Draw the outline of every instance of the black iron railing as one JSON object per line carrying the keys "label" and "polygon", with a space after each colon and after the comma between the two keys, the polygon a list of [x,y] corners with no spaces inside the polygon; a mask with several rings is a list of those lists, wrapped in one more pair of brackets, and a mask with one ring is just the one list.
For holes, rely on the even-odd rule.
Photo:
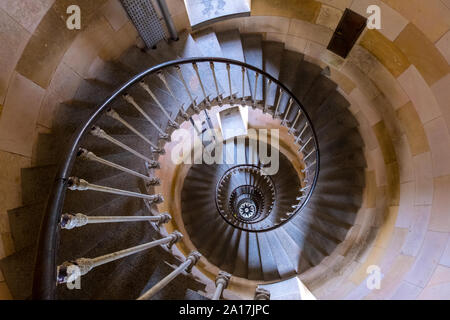
{"label": "black iron railing", "polygon": [[[89,186],[97,191],[112,192],[108,188],[92,185],[81,179],[71,177],[71,172],[75,162],[80,154],[81,143],[83,138],[90,134],[108,138],[107,134],[95,126],[98,120],[112,110],[111,106],[114,101],[124,98],[129,104],[134,101],[127,93],[131,88],[139,85],[145,89],[145,80],[154,75],[160,78],[170,93],[174,94],[164,77],[170,73],[175,80],[175,74],[179,76],[178,83],[184,87],[186,101],[180,101],[178,113],[179,121],[189,120],[191,115],[211,106],[226,104],[244,104],[259,108],[282,120],[282,125],[289,127],[289,133],[295,137],[295,141],[299,146],[299,156],[305,163],[304,169],[305,177],[298,203],[280,225],[286,222],[296,213],[301,211],[313,193],[319,175],[320,154],[316,134],[308,114],[299,101],[286,86],[266,72],[246,63],[225,58],[201,57],[169,61],[152,67],[136,75],[118,89],[103,103],[96,109],[85,123],[81,123],[63,154],[49,197],[40,231],[37,255],[34,272],[33,299],[54,299],[57,285],[57,256],[60,234],[62,210],[66,195],[66,191],[69,187],[73,190],[89,190]],[[265,93],[263,99],[258,100],[256,92],[245,95],[249,88],[245,88],[244,73],[252,73],[263,79]],[[218,80],[215,74],[220,71],[229,78],[222,82],[223,92],[219,92]],[[196,89],[190,87],[189,76],[196,78],[201,87]],[[275,94],[273,105],[268,105],[266,97],[270,90]],[[175,119],[167,119],[173,126],[171,130],[176,128]],[[204,83],[209,79],[214,79],[214,85]],[[197,103],[195,96],[202,96],[202,101]],[[236,93],[235,88],[242,88],[242,92]],[[155,155],[162,151],[154,149]],[[187,108],[182,106],[181,102],[185,102]],[[210,87],[215,88],[212,92],[208,91]],[[163,133],[159,138],[166,138]],[[204,72],[210,72],[207,76]]]}

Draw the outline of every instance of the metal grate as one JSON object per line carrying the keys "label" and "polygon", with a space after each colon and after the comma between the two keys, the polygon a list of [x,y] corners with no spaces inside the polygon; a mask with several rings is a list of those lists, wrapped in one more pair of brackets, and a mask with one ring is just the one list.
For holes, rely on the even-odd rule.
{"label": "metal grate", "polygon": [[166,35],[165,30],[155,9],[151,1],[149,0],[121,0],[121,2],[128,15],[134,24],[141,37],[145,43],[147,47],[151,48],[157,44],[160,40],[166,39]]}

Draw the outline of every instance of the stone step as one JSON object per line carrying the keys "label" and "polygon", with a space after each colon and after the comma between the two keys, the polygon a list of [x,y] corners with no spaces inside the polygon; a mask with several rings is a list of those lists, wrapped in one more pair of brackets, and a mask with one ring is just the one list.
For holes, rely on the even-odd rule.
{"label": "stone step", "polygon": [[257,239],[260,256],[261,262],[261,266],[263,274],[263,280],[270,281],[279,280],[280,276],[278,272],[278,268],[276,260],[276,256],[272,251],[267,234],[268,233],[257,233],[256,235]]}
{"label": "stone step", "polygon": [[[77,191],[68,190],[66,196],[64,205],[64,209],[70,212],[89,212],[98,208],[99,207],[104,205],[118,197],[126,197],[103,192],[93,191],[89,190],[83,191]],[[124,190],[144,193],[144,183],[139,178],[131,177],[126,173],[118,173],[118,174],[99,180],[93,182],[89,181],[88,182],[98,185]],[[145,200],[139,199],[141,201]]]}
{"label": "stone step", "polygon": [[28,299],[31,295],[33,275],[35,265],[34,264],[36,252],[36,247],[33,245],[25,248],[17,252],[0,260],[0,267],[5,280],[13,299],[20,300]]}
{"label": "stone step", "polygon": [[[128,228],[139,225],[138,221],[131,223],[117,223],[89,224],[82,227],[69,230],[61,230],[59,249],[59,261],[65,261],[84,256],[107,237],[113,234],[118,234],[124,231]],[[117,198],[90,211],[66,211],[64,212],[75,213],[79,212],[89,216],[122,216],[149,215],[143,203],[137,199],[118,197]]]}
{"label": "stone step", "polygon": [[[135,246],[152,240],[152,235],[154,232],[150,224],[143,222],[131,222],[129,223],[118,223],[120,228],[111,233],[105,233],[105,237],[95,246],[89,251],[83,254],[82,257],[93,258]],[[111,283],[111,276],[121,272],[121,268],[129,266],[130,262],[136,258],[135,254],[109,263],[97,267],[93,269],[81,278],[81,290],[70,290],[65,286],[61,284],[58,288],[59,296],[63,299],[95,299],[96,295],[99,291],[103,294],[105,287]],[[101,232],[102,225],[96,225],[97,232]],[[81,257],[80,255],[72,256],[73,259]],[[135,299],[132,295],[130,298]],[[121,283],[122,287],[125,284]],[[59,260],[60,263],[64,261]]]}
{"label": "stone step", "polygon": [[[292,89],[296,89],[297,82],[301,81],[305,81],[303,78],[299,77],[297,69],[301,66],[304,56],[300,53],[288,50],[284,50],[280,67],[280,71],[278,79],[282,83],[296,96],[296,92]],[[284,93],[279,105],[279,113],[284,113],[284,112],[288,106],[289,97]],[[278,101],[279,92],[277,92],[277,96],[275,101]]]}
{"label": "stone step", "polygon": [[[245,62],[245,58],[240,35],[239,31],[236,29],[227,31],[221,32],[216,33],[216,35],[223,53],[224,57],[235,60]],[[231,70],[232,88],[233,94],[237,93],[237,97],[242,97],[242,74],[241,67],[231,65]],[[250,85],[247,73],[244,76],[244,83],[245,97],[250,97]]]}
{"label": "stone step", "polygon": [[295,275],[296,271],[295,265],[293,265],[288,255],[279,239],[275,230],[273,230],[266,233],[265,234],[268,243],[270,247],[271,252],[273,256],[277,266],[277,270],[280,278],[285,278]]}
{"label": "stone step", "polygon": [[236,262],[240,241],[241,233],[244,232],[239,229],[235,228],[231,237],[229,241],[229,247],[225,254],[223,255],[223,259],[222,263],[218,266],[223,270],[230,273],[233,273]]}
{"label": "stone step", "polygon": [[[197,63],[200,79],[200,81],[192,64],[185,64],[181,66],[185,80],[190,88],[192,95],[197,97],[197,102],[203,101],[206,98],[200,86],[203,85],[206,95],[212,99],[216,97],[217,95],[212,73],[208,62]],[[179,40],[170,44],[171,47],[179,58],[193,58],[202,56],[202,52],[192,36],[185,32],[179,35]],[[223,92],[223,91],[219,83],[219,92]]]}
{"label": "stone step", "polygon": [[263,279],[263,273],[261,261],[261,254],[257,239],[256,233],[248,233],[248,262],[247,266],[248,270],[248,280],[258,280]]}
{"label": "stone step", "polygon": [[[212,29],[208,28],[195,33],[192,35],[202,56],[207,57],[218,57],[223,58],[224,56],[215,32]],[[226,69],[226,64],[222,63],[215,63],[214,65],[217,81],[221,88],[224,97],[229,96],[229,88],[228,77]]]}
{"label": "stone step", "polygon": [[219,266],[224,262],[225,257],[228,253],[228,249],[233,251],[235,244],[230,241],[235,240],[233,236],[235,228],[228,224],[224,220],[224,226],[221,232],[217,232],[218,234],[217,238],[211,237],[210,245],[205,245],[206,248],[208,248],[204,256],[208,258],[214,265]]}
{"label": "stone step", "polygon": [[296,69],[296,76],[297,80],[293,89],[293,91],[296,96],[302,104],[304,102],[306,95],[313,85],[316,79],[321,76],[322,69],[318,66],[305,60],[302,60],[299,65]]}
{"label": "stone step", "polygon": [[[262,41],[263,59],[263,70],[275,78],[278,79],[280,72],[281,65],[283,54],[284,48],[284,44],[279,42],[267,41]],[[264,83],[264,91],[266,95],[266,100],[268,105],[274,105],[277,92],[276,88],[273,84],[269,87],[267,83]]]}
{"label": "stone step", "polygon": [[14,242],[15,252],[19,251],[29,246],[37,243],[42,219],[44,215],[45,205],[44,201],[39,203],[33,204],[13,209],[14,210],[8,210],[8,216],[12,238]]}
{"label": "stone step", "polygon": [[25,168],[21,168],[22,202],[24,205],[33,204],[46,201],[56,176],[56,172],[57,168],[55,165],[48,165],[44,166]]}
{"label": "stone step", "polygon": [[236,257],[235,262],[234,269],[232,274],[238,277],[240,277],[247,278],[248,274],[248,265],[249,243],[249,233],[245,231],[242,231],[240,235],[238,248]]}
{"label": "stone step", "polygon": [[302,253],[302,248],[297,245],[295,241],[289,234],[286,230],[285,225],[274,230],[275,234],[289,258],[290,258],[291,264],[293,266],[297,273],[301,273],[305,271],[311,267],[311,265]]}
{"label": "stone step", "polygon": [[[263,62],[262,39],[262,34],[242,34],[241,39],[244,52],[245,62],[262,70],[263,70]],[[252,94],[252,97],[258,101],[263,100],[263,75],[258,76],[256,96],[255,93],[255,83],[256,77],[255,72],[247,70],[247,74]]]}

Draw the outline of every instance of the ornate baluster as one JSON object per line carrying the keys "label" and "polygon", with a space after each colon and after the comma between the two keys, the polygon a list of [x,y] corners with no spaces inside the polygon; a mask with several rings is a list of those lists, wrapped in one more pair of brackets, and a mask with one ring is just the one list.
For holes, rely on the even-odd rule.
{"label": "ornate baluster", "polygon": [[270,292],[268,290],[261,288],[257,287],[255,291],[255,295],[254,300],[270,300]]}
{"label": "ornate baluster", "polygon": [[132,170],[117,164],[104,159],[97,156],[92,152],[82,148],[80,148],[78,153],[78,157],[80,157],[80,159],[93,161],[109,166],[138,177],[143,179],[150,185],[157,185],[161,184],[159,179],[154,177],[150,177]]}
{"label": "ornate baluster", "polygon": [[168,113],[157,98],[151,90],[149,86],[142,80],[139,84],[152,98],[168,120],[169,120],[169,125],[175,128],[179,128],[180,126],[174,121],[173,121]]}
{"label": "ornate baluster", "polygon": [[68,230],[90,224],[108,223],[127,222],[145,221],[154,222],[159,226],[170,221],[171,217],[169,214],[165,213],[159,215],[151,216],[87,216],[83,214],[79,213],[74,214],[66,213],[61,216],[60,225],[62,229],[66,229]]}
{"label": "ornate baluster", "polygon": [[287,109],[286,110],[284,114],[284,117],[281,123],[281,125],[285,125],[286,124],[286,120],[291,108],[293,103],[293,99],[291,98],[290,98]]}
{"label": "ornate baluster", "polygon": [[136,102],[132,96],[128,94],[125,94],[123,97],[125,101],[127,101],[129,103],[144,116],[144,118],[152,124],[157,130],[160,134],[160,138],[162,139],[166,139],[168,140],[170,138],[169,135],[164,132],[150,117]]}
{"label": "ornate baluster", "polygon": [[175,70],[176,70],[179,77],[189,97],[193,108],[196,113],[198,113],[200,110],[197,105],[195,99],[193,98],[188,86],[185,80],[181,71],[181,68],[178,64],[176,67],[175,65]]}
{"label": "ornate baluster", "polygon": [[119,195],[140,198],[144,199],[152,203],[159,203],[163,202],[163,197],[159,194],[153,195],[149,195],[130,191],[112,188],[111,187],[101,186],[89,183],[88,181],[75,177],[70,177],[68,180],[68,187],[70,190],[85,191],[89,190]]}
{"label": "ornate baluster", "polygon": [[253,108],[256,108],[256,97],[257,93],[258,81],[259,73],[255,72],[255,83],[254,87],[255,87],[254,91],[253,100]]}
{"label": "ornate baluster", "polygon": [[156,74],[160,80],[161,80],[168,91],[172,97],[176,100],[180,102],[176,96],[174,94],[172,90],[168,84],[168,83],[163,72],[162,71],[158,71]]}
{"label": "ornate baluster", "polygon": [[211,61],[210,64],[210,68],[212,72],[213,77],[216,91],[218,102],[219,100],[219,104],[222,104],[222,99],[221,94],[220,94],[217,80],[215,71],[214,62]]}
{"label": "ornate baluster", "polygon": [[233,97],[232,90],[231,73],[230,68],[231,68],[229,63],[226,63],[226,67],[228,79],[228,83],[230,96],[230,103],[232,103]]}
{"label": "ornate baluster", "polygon": [[308,128],[308,124],[306,121],[305,125],[302,130],[297,137],[295,141],[295,143],[298,143],[298,141],[302,141],[301,138],[303,134],[306,130]]}
{"label": "ornate baluster", "polygon": [[245,95],[245,76],[246,68],[242,66],[241,70],[242,76],[242,101],[245,101],[246,100]]}
{"label": "ornate baluster", "polygon": [[267,86],[265,91],[264,104],[263,112],[266,113],[268,108],[267,101],[268,92],[270,91],[271,83],[272,85],[272,80],[270,79],[269,78]]}
{"label": "ornate baluster", "polygon": [[212,298],[212,300],[219,300],[222,294],[223,290],[227,288],[231,275],[223,271],[219,271],[215,281],[216,287],[215,293],[214,294]]}
{"label": "ornate baluster", "polygon": [[211,106],[210,102],[209,97],[207,94],[200,76],[197,63],[193,62],[195,63],[192,63],[193,68],[199,81],[200,86],[207,106],[209,107]]}
{"label": "ornate baluster", "polygon": [[299,190],[302,192],[304,192],[310,188],[310,186],[306,186],[302,188]]}
{"label": "ornate baluster", "polygon": [[278,115],[278,110],[284,93],[280,87],[278,90],[279,93],[278,98],[276,105],[276,107],[274,113],[273,118],[276,118]]}
{"label": "ornate baluster", "polygon": [[306,147],[311,140],[312,142],[312,137],[310,137],[303,145],[299,150],[299,152],[303,152],[303,151]]}
{"label": "ornate baluster", "polygon": [[152,152],[156,153],[163,154],[165,153],[164,149],[159,148],[159,147],[152,142],[150,140],[137,130],[130,124],[126,121],[113,109],[109,109],[106,114],[110,117],[120,122],[121,123],[131,131],[134,133],[151,146],[151,148]]}
{"label": "ornate baluster", "polygon": [[191,124],[195,130],[198,136],[201,135],[201,130],[199,129],[198,128],[193,119],[192,118],[191,116],[189,119],[191,123]]}
{"label": "ornate baluster", "polygon": [[300,171],[302,171],[302,173],[305,173],[307,171],[316,164],[316,160],[315,159],[312,163]]}
{"label": "ornate baluster", "polygon": [[189,116],[184,110],[184,103],[182,103],[174,93],[172,89],[170,87],[167,81],[163,72],[162,71],[158,71],[157,74],[158,78],[162,81],[165,86],[174,100],[180,103],[180,106],[179,111],[182,117],[186,120],[190,117]]}
{"label": "ornate baluster", "polygon": [[73,261],[67,261],[65,262],[57,268],[57,283],[61,284],[62,283],[72,282],[86,274],[94,268],[99,266],[125,257],[153,247],[166,244],[171,247],[182,238],[182,234],[177,231],[175,231],[167,237],[133,247],[119,251],[94,258],[80,258]]}
{"label": "ornate baluster", "polygon": [[314,148],[308,155],[303,158],[303,161],[306,161],[311,155],[315,153],[316,150]]}
{"label": "ornate baluster", "polygon": [[200,260],[201,254],[197,252],[192,252],[187,258],[185,262],[184,262],[173,271],[167,276],[160,281],[145,293],[137,299],[140,300],[149,300],[157,293],[167,285],[180,274],[184,271],[190,273],[194,265]]}
{"label": "ornate baluster", "polygon": [[130,147],[115,139],[107,134],[105,131],[98,127],[94,126],[91,130],[91,134],[100,138],[102,138],[114,144],[144,160],[148,162],[150,167],[153,168],[159,168],[159,164],[157,161],[153,160],[150,159],[136,151]]}
{"label": "ornate baluster", "polygon": [[291,133],[295,131],[294,128],[298,120],[302,113],[301,110],[299,110],[289,130],[289,133]]}

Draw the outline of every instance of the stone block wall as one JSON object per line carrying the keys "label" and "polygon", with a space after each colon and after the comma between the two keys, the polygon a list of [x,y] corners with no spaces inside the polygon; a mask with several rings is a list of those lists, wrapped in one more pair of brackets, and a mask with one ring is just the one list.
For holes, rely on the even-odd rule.
{"label": "stone block wall", "polygon": [[[219,22],[212,26],[216,31],[238,28],[242,32],[264,33],[264,39],[284,42],[287,49],[305,53],[305,59],[331,69],[331,77],[351,103],[350,109],[359,121],[361,133],[365,141],[368,164],[364,202],[355,225],[342,245],[320,265],[300,277],[318,298],[343,299],[410,299],[450,298],[450,156],[450,2],[445,0],[288,0],[282,1],[252,0],[252,16]],[[136,42],[137,34],[117,0],[78,0],[82,13],[82,31],[71,31],[65,28],[66,9],[71,0],[3,0],[0,4],[0,25],[2,45],[0,51],[0,168],[9,168],[0,170],[0,258],[14,253],[6,211],[21,205],[20,168],[34,165],[33,151],[38,133],[51,131],[52,116],[59,103],[72,97],[81,80],[93,77],[104,61],[117,58],[123,50]],[[342,59],[325,49],[345,8],[364,14],[368,4],[378,4],[382,10],[382,30],[365,30],[347,59]],[[167,0],[177,30],[189,29],[189,23],[182,0]],[[381,289],[372,291],[366,288],[367,268],[371,265],[379,265],[384,275]],[[11,297],[0,273],[0,299]]]}
{"label": "stone block wall", "polygon": [[[75,1],[61,0],[5,0],[0,2],[0,39],[2,43],[0,49],[0,126],[0,258],[10,255],[15,251],[10,232],[7,211],[21,205],[21,188],[20,169],[34,165],[34,149],[38,133],[51,132],[53,115],[60,102],[71,100],[82,80],[95,77],[96,70],[100,70],[104,61],[113,60],[137,40],[137,33],[118,0],[79,0],[75,2],[81,7],[81,30],[70,30],[66,28],[67,7]],[[0,272],[0,299],[7,299],[11,298],[3,277]]]}

